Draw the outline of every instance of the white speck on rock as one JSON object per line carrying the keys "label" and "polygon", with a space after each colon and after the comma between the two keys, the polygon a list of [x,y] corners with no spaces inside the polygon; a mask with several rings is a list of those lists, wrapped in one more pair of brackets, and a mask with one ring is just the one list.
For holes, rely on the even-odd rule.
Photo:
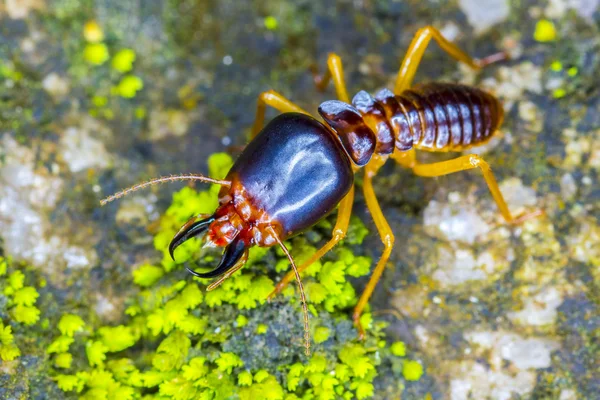
{"label": "white speck on rock", "polygon": [[566,142],[565,151],[566,155],[563,164],[566,170],[572,170],[581,165],[584,155],[590,151],[592,147],[589,138],[585,137],[575,138],[570,138],[574,130],[570,128],[563,130],[564,141]]}
{"label": "white speck on rock", "polygon": [[108,316],[115,310],[115,306],[110,302],[110,300],[105,297],[101,295],[97,295],[97,302],[95,308],[96,313],[102,316]]}
{"label": "white speck on rock", "polygon": [[545,16],[549,18],[556,19],[562,18],[569,9],[575,10],[579,16],[591,23],[593,23],[593,16],[600,3],[600,0],[549,0],[548,5],[544,11]]}
{"label": "white speck on rock", "polygon": [[551,363],[551,352],[559,348],[558,343],[547,339],[532,338],[522,339],[515,336],[514,340],[509,337],[504,337],[502,341],[501,354],[503,359],[510,361],[519,369],[537,369],[550,367]]}
{"label": "white speck on rock", "polygon": [[509,16],[510,10],[510,5],[508,0],[489,0],[485,1],[471,0],[459,0],[459,5],[461,9],[465,14],[469,22],[474,28],[477,34],[481,34],[496,24],[504,21]]}
{"label": "white speck on rock", "polygon": [[[516,394],[522,396],[529,394],[535,388],[536,376],[535,369],[548,368],[551,364],[551,353],[559,348],[559,344],[555,341],[545,338],[526,338],[510,332],[480,331],[466,332],[464,336],[469,343],[468,347],[475,357],[485,359],[489,366],[479,362],[466,360],[451,364],[449,370],[451,376],[450,389],[450,399],[455,400],[490,399],[509,400]],[[510,367],[505,366],[508,361]]]}
{"label": "white speck on rock", "polygon": [[[600,225],[593,219],[585,220],[579,225],[579,233],[573,236],[567,238],[571,257],[580,262],[587,263],[591,265],[596,265],[596,269],[600,276],[600,266],[597,265],[597,260],[600,260]],[[592,268],[593,273],[594,268]]]}
{"label": "white speck on rock", "polygon": [[459,192],[450,192],[448,196],[448,201],[455,204],[460,202],[461,198],[461,196]]}
{"label": "white speck on rock", "polygon": [[442,204],[432,199],[424,211],[424,225],[428,233],[442,237],[449,241],[461,241],[469,244],[473,244],[478,236],[486,234],[490,231],[490,227],[477,213],[472,207],[464,204]]}
{"label": "white speck on rock", "polygon": [[86,253],[83,249],[77,247],[71,246],[66,248],[63,252],[63,257],[67,263],[67,268],[77,269],[86,267],[90,265],[90,261]]}
{"label": "white speck on rock", "polygon": [[174,110],[161,110],[155,111],[150,115],[149,126],[149,139],[153,141],[161,140],[169,136],[182,136],[186,134],[188,130],[190,122],[190,119],[188,115],[182,111],[172,109]]}
{"label": "white speck on rock", "polygon": [[156,195],[151,194],[144,196],[133,196],[123,199],[120,204],[119,209],[116,215],[116,221],[119,223],[133,224],[141,226],[147,225],[151,221],[158,219],[160,215],[155,206],[157,199]]}
{"label": "white speck on rock", "polygon": [[544,123],[544,119],[542,115],[542,111],[531,101],[520,101],[518,108],[520,118],[528,123],[524,126],[529,130],[535,132],[541,132],[543,128]]}
{"label": "white speck on rock", "polygon": [[517,334],[506,332],[483,331],[465,332],[465,338],[470,344],[478,346],[476,354],[487,355],[487,359],[493,369],[498,370],[503,369],[505,361],[510,361],[518,370],[548,368],[551,364],[551,352],[559,348],[559,344],[555,341],[545,338],[525,338]]}
{"label": "white speck on rock", "polygon": [[532,296],[523,299],[523,309],[518,311],[507,313],[509,319],[516,323],[532,326],[543,326],[553,324],[557,316],[557,308],[562,304],[564,297],[563,293],[554,287],[550,286],[544,288]]}
{"label": "white speck on rock", "polygon": [[575,390],[571,389],[562,389],[561,392],[559,396],[559,400],[577,400],[577,394]]}
{"label": "white speck on rock", "polygon": [[421,325],[417,325],[415,328],[414,332],[417,339],[420,342],[421,346],[427,346],[429,343],[431,338],[429,333],[425,327]]}
{"label": "white speck on rock", "polygon": [[55,73],[51,73],[43,79],[42,84],[43,88],[52,96],[56,98],[61,98],[65,96],[69,91],[69,83],[67,79],[62,77]]}
{"label": "white speck on rock", "polygon": [[568,201],[574,198],[577,192],[577,184],[573,176],[569,173],[565,173],[561,178],[560,182],[561,194],[564,200]]}
{"label": "white speck on rock", "polygon": [[510,110],[515,102],[523,100],[523,93],[526,91],[538,94],[542,93],[542,68],[530,62],[525,62],[512,67],[500,66],[496,77],[483,80],[481,84],[485,89],[495,94],[502,99],[505,111]]}
{"label": "white speck on rock", "polygon": [[529,187],[524,186],[522,182],[519,178],[508,178],[499,185],[502,193],[512,214],[516,216],[521,212],[525,211],[525,207],[529,207],[536,206],[538,202],[535,190]]}
{"label": "white speck on rock", "polygon": [[536,378],[536,374],[529,371],[520,371],[516,374],[512,374],[505,372],[498,372],[488,369],[482,364],[472,361],[464,361],[453,368],[454,374],[457,378],[450,381],[450,400],[457,400],[485,399],[502,400],[508,400],[513,398],[513,394],[521,395],[525,395],[531,392],[535,386]]}
{"label": "white speck on rock", "polygon": [[460,28],[454,23],[450,21],[445,24],[444,25],[444,26],[440,28],[440,32],[443,36],[445,38],[449,41],[453,42],[456,40],[460,33]]}
{"label": "white speck on rock", "polygon": [[110,163],[110,157],[103,143],[91,136],[90,131],[85,128],[68,127],[64,132],[60,140],[60,152],[64,160],[67,164],[70,170],[75,173],[92,168],[102,169],[108,167]]}
{"label": "white speck on rock", "polygon": [[45,6],[45,1],[41,0],[5,0],[5,9],[7,13],[11,19],[23,19],[27,17],[32,9],[43,9]]}
{"label": "white speck on rock", "polygon": [[[454,250],[443,246],[438,247],[438,258],[437,269],[432,273],[432,278],[438,282],[441,287],[445,288],[463,284],[470,281],[480,281],[488,279],[493,275],[500,275],[509,268],[509,263],[505,262],[498,263],[492,254],[486,251],[476,257],[471,249],[458,249]],[[509,257],[507,253],[507,257],[503,257],[503,262]]]}
{"label": "white speck on rock", "polygon": [[593,169],[600,170],[600,130],[594,132],[592,137],[595,137],[596,139],[592,141],[592,146],[589,157],[588,162],[589,166]]}

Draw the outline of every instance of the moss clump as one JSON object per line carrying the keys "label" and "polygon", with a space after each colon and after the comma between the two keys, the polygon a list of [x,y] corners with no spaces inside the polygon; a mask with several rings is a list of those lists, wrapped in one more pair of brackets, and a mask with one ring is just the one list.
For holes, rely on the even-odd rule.
{"label": "moss clump", "polygon": [[123,73],[127,73],[133,69],[133,63],[136,59],[136,55],[134,51],[130,49],[122,49],[116,53],[112,59],[111,64],[112,68],[117,71]]}
{"label": "moss clump", "polygon": [[555,41],[557,37],[556,30],[555,26],[553,22],[548,20],[541,20],[536,23],[534,34],[534,39],[539,42],[550,42]]}
{"label": "moss clump", "polygon": [[[398,350],[403,344],[396,343],[391,349],[386,346],[383,330],[387,324],[372,319],[368,312],[362,320],[368,334],[365,342],[359,342],[349,317],[351,308],[357,301],[355,290],[347,279],[368,275],[371,261],[368,257],[356,257],[345,244],[308,269],[304,277],[308,292],[314,353],[307,359],[302,349],[303,332],[300,302],[294,286],[289,286],[280,297],[266,306],[266,297],[274,288],[274,280],[288,269],[286,258],[282,252],[254,248],[246,266],[213,291],[203,293],[200,286],[209,282],[192,278],[168,257],[167,244],[177,228],[191,216],[189,212],[212,212],[217,205],[218,186],[199,192],[187,187],[174,194],[172,204],[162,218],[154,243],[163,256],[155,263],[146,263],[132,272],[132,281],[140,289],[128,301],[121,323],[113,326],[101,325],[93,318],[85,318],[73,313],[65,313],[56,321],[47,321],[45,325],[52,326],[49,342],[45,347],[46,368],[59,389],[83,399],[241,399],[358,398],[363,399],[373,396],[375,391],[374,381],[381,367],[390,370],[398,379],[415,380],[423,373],[419,363],[403,359],[407,349]],[[38,295],[35,287],[27,286],[23,272],[7,268],[7,262],[0,263],[2,288],[10,315],[23,315],[12,310],[18,307],[34,308]],[[200,253],[200,242],[189,241],[178,251],[177,258],[186,262],[191,269],[214,265],[215,255]],[[315,243],[299,236],[287,244],[300,264],[316,251]],[[2,324],[0,338],[7,359],[19,356],[18,338],[13,337],[10,325]],[[221,178],[231,166],[231,158],[219,153],[209,159],[210,175]],[[352,223],[353,241],[359,244],[367,230],[356,218]],[[35,323],[38,319],[26,317],[23,321],[11,320],[11,324]]]}
{"label": "moss clump", "polygon": [[[25,274],[19,269],[14,268],[10,259],[0,257],[0,290],[5,299],[5,310],[0,312],[1,316],[7,312],[11,320],[25,326],[31,326],[38,322],[40,315],[40,310],[35,306],[40,293],[32,286],[25,286]],[[12,361],[21,355],[21,351],[15,342],[13,334],[12,327],[9,322],[5,324],[0,317],[0,358],[2,361]]]}

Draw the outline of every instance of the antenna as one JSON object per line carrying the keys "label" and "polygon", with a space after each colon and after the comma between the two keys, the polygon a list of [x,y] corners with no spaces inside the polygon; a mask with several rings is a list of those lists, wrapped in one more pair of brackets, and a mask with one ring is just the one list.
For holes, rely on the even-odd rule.
{"label": "antenna", "polygon": [[230,181],[214,179],[198,174],[183,174],[181,175],[174,175],[152,179],[132,186],[126,189],[124,189],[116,193],[101,200],[100,203],[103,206],[110,202],[123,197],[135,191],[154,185],[162,183],[190,180],[196,180],[198,181],[226,186],[232,186]]}
{"label": "antenna", "polygon": [[289,251],[279,237],[273,228],[274,227],[270,227],[271,233],[274,235],[275,239],[287,257],[295,274],[296,280],[299,288],[303,310],[304,316],[304,326],[305,352],[306,356],[310,356],[310,333],[308,311],[307,307],[305,294],[304,290],[297,267]]}

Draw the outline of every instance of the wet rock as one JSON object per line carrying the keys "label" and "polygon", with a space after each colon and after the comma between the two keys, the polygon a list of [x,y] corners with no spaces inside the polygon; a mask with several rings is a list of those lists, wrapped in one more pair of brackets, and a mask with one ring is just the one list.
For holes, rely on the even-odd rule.
{"label": "wet rock", "polygon": [[32,150],[18,144],[9,136],[5,135],[1,139],[5,160],[4,164],[0,166],[0,234],[4,240],[5,251],[13,257],[44,269],[65,265],[71,268],[81,268],[91,266],[96,260],[96,253],[91,249],[84,249],[70,244],[68,239],[54,234],[49,212],[57,203],[62,194],[63,186],[62,180],[43,169],[35,169],[35,158]]}

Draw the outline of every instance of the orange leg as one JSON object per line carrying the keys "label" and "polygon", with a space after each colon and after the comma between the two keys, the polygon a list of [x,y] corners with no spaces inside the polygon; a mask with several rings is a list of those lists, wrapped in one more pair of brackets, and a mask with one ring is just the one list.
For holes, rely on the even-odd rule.
{"label": "orange leg", "polygon": [[415,148],[407,151],[394,151],[390,157],[395,160],[398,164],[406,168],[410,168],[411,169],[417,164]]}
{"label": "orange leg", "polygon": [[290,101],[280,94],[272,90],[260,93],[257,102],[257,108],[255,120],[251,134],[251,139],[253,139],[261,130],[264,124],[266,106],[270,106],[281,112],[296,112],[310,115],[297,105]]}
{"label": "orange leg", "polygon": [[399,94],[410,87],[417,69],[425,51],[431,39],[434,39],[443,50],[456,60],[462,62],[475,69],[479,69],[494,62],[506,59],[507,55],[503,52],[494,54],[479,60],[471,58],[456,45],[446,40],[437,29],[431,26],[427,26],[417,31],[412,41],[400,67],[395,85],[394,93]]}
{"label": "orange leg", "polygon": [[318,90],[324,90],[327,86],[330,80],[333,79],[338,99],[346,103],[350,103],[350,101],[345,83],[342,62],[340,57],[335,53],[329,53],[327,61],[327,69],[321,77],[314,70],[313,72],[315,84]]}
{"label": "orange leg", "polygon": [[414,173],[419,176],[430,177],[436,177],[470,169],[479,168],[482,172],[492,196],[505,220],[510,224],[519,224],[526,220],[543,214],[542,210],[538,210],[515,217],[512,216],[505,201],[490,167],[482,158],[477,155],[466,155],[451,160],[429,164],[418,164],[413,167]]}
{"label": "orange leg", "polygon": [[383,164],[384,160],[372,160],[365,168],[365,176],[363,182],[363,187],[366,204],[371,214],[379,234],[384,245],[384,251],[375,268],[353,312],[353,321],[359,332],[359,338],[364,338],[365,333],[360,323],[360,317],[382,274],[391,253],[395,240],[394,235],[382,212],[374,192],[372,183],[372,179],[376,174],[380,166]]}
{"label": "orange leg", "polygon": [[[332,237],[326,244],[312,255],[310,259],[305,262],[298,268],[298,272],[301,273],[322,257],[344,238],[347,232],[351,214],[354,198],[354,187],[352,187],[346,196],[341,200],[338,210],[338,215],[336,223],[333,230]],[[269,300],[273,298],[281,292],[295,277],[294,271],[290,271],[277,285],[268,297]]]}

